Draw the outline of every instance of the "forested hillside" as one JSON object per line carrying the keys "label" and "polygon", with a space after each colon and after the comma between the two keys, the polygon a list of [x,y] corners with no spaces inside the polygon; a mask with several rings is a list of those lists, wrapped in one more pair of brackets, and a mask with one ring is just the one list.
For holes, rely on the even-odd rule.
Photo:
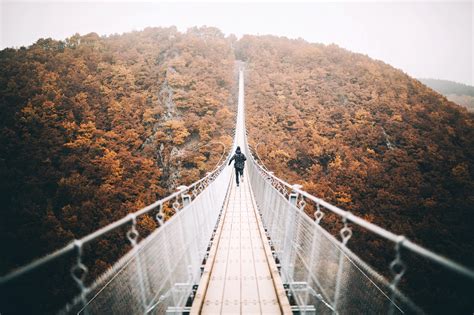
{"label": "forested hillside", "polygon": [[[474,244],[472,236],[474,201],[474,121],[473,116],[405,74],[384,63],[331,45],[327,46],[282,38],[245,36],[238,43],[235,54],[247,63],[246,87],[247,121],[251,143],[257,150],[265,165],[286,181],[302,184],[306,190],[391,231],[405,235],[416,242],[472,267],[474,263]],[[415,284],[416,288],[404,287],[431,312],[441,312],[446,309],[432,297],[446,295],[446,282],[456,282],[438,270],[435,274],[427,273],[427,269],[416,269],[425,263],[417,260],[405,280]],[[369,238],[362,231],[356,230],[348,245],[383,272],[393,257],[393,245]],[[458,310],[465,311],[473,306],[468,295],[459,297],[455,292],[449,301],[451,309],[457,303]],[[336,235],[341,225],[335,216],[326,216],[325,223],[338,222],[340,225],[329,225]],[[437,288],[430,284],[429,277],[437,277]]]}
{"label": "forested hillside", "polygon": [[[28,48],[6,49],[0,52],[0,203],[2,207],[0,227],[2,257],[0,264],[1,273],[28,262],[148,204],[173,191],[177,186],[195,181],[215,166],[223,151],[222,143],[230,145],[234,121],[236,81],[235,62],[245,61],[247,118],[250,143],[257,150],[265,165],[286,181],[302,184],[305,190],[396,233],[404,234],[412,240],[469,266],[474,267],[472,228],[474,204],[474,116],[414,79],[386,64],[340,48],[269,36],[226,37],[216,28],[193,28],[182,34],[174,28],[150,28],[143,31],[104,37],[93,34],[73,36],[62,42],[43,38]],[[460,313],[471,309],[470,288],[456,277],[404,253],[409,268],[401,287],[432,314],[454,309]],[[390,278],[387,265],[394,258],[393,245],[354,228],[354,235],[348,246]],[[106,237],[88,251],[90,277],[99,274],[128,249],[125,233]],[[71,294],[72,288],[56,288],[54,301],[36,298],[44,303],[44,313],[60,307]],[[339,219],[327,213],[323,223],[336,235],[341,225]],[[139,222],[141,231],[150,231],[156,227],[153,219],[146,216]],[[59,283],[70,270],[49,270]],[[459,287],[466,289],[467,294],[459,295]],[[439,295],[447,298],[442,302],[435,300]]]}
{"label": "forested hillside", "polygon": [[[186,33],[179,33],[175,28],[154,29],[103,38],[95,34],[75,35],[63,42],[43,38],[28,48],[6,49],[0,52],[0,161],[1,246],[0,273],[4,274],[13,267],[21,265],[62,246],[126,215],[174,191],[178,185],[188,184],[200,178],[215,166],[224,149],[218,142],[231,143],[235,104],[232,93],[235,88],[234,59],[230,41],[214,28],[191,29]],[[95,249],[96,257],[92,262],[90,275],[97,275],[128,249],[128,242],[124,236],[103,238]],[[145,216],[139,223],[143,229],[155,229],[155,221]],[[42,305],[54,302],[59,306],[66,301],[44,301]],[[60,296],[64,288],[56,288]]]}

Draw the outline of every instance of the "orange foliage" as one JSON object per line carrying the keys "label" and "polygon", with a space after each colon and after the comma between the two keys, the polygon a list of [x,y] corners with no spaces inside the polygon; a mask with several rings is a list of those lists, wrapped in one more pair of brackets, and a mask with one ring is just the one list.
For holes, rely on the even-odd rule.
{"label": "orange foliage", "polygon": [[[176,186],[197,180],[214,167],[223,150],[222,146],[211,143],[211,139],[229,143],[225,136],[231,133],[233,122],[234,57],[230,44],[233,39],[225,38],[219,30],[211,28],[196,28],[182,34],[174,28],[148,28],[141,32],[101,37],[94,33],[83,36],[77,34],[63,41],[42,38],[28,48],[1,50],[0,55],[0,137],[0,183],[2,211],[0,226],[5,255],[0,261],[0,274],[64,245],[74,238],[79,238],[174,191]],[[88,265],[91,276],[97,275],[130,248],[123,230],[106,236],[87,250],[93,256]],[[64,296],[76,290],[74,285],[55,290],[56,299],[42,299],[40,303],[49,314],[64,301]],[[157,227],[153,217],[144,216],[137,221],[142,238]],[[165,208],[167,218],[175,211]],[[30,312],[42,313],[38,308]]]}
{"label": "orange foliage", "polygon": [[[415,241],[467,265],[474,266],[472,229],[474,202],[474,120],[471,114],[402,72],[384,63],[360,54],[355,54],[334,45],[311,44],[301,40],[292,40],[270,36],[245,36],[236,43],[236,55],[246,62],[246,88],[247,122],[251,145],[258,146],[258,152],[266,166],[288,182],[302,184],[306,190],[318,196],[396,233],[403,234]],[[383,271],[388,266],[386,251],[381,242],[371,242],[368,234],[361,230],[349,244],[356,252]],[[432,291],[412,287],[407,289],[426,306],[428,311],[443,309]],[[340,218],[328,215],[322,221],[336,234],[340,228]],[[413,271],[424,276],[428,267]],[[466,300],[451,302],[465,308]],[[451,280],[444,276],[444,285]],[[311,216],[314,209],[306,207]],[[424,265],[417,261],[416,269]]]}

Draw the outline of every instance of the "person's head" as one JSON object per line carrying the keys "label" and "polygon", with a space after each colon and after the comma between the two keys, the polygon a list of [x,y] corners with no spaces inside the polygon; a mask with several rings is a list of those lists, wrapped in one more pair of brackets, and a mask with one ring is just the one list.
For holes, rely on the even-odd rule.
{"label": "person's head", "polygon": [[238,154],[242,152],[241,151],[240,146],[237,146],[236,150],[236,154],[237,152]]}

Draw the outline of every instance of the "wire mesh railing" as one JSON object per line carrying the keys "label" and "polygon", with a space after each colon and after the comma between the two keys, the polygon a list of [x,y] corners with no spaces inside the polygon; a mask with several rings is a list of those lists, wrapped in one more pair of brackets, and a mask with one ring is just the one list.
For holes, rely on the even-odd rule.
{"label": "wire mesh railing", "polygon": [[[402,235],[397,235],[335,206],[302,190],[300,185],[291,185],[277,177],[264,166],[258,153],[258,142],[253,151],[249,146],[245,126],[243,91],[243,72],[241,72],[239,106],[237,122],[241,124],[243,132],[237,135],[245,147],[245,151],[250,153],[249,166],[250,181],[268,238],[274,251],[275,259],[279,263],[282,280],[287,285],[290,298],[300,313],[313,313],[370,314],[423,313],[422,309],[397,288],[406,271],[406,264],[402,258],[401,252],[402,248],[451,270],[470,280],[474,280],[474,271],[426,249],[412,242]],[[392,277],[390,282],[346,246],[353,232],[352,223],[395,244],[395,254],[389,266]],[[341,218],[343,223],[339,240],[320,225],[325,215],[325,211],[332,212]],[[305,208],[314,209],[314,219],[305,212]]]}
{"label": "wire mesh railing", "polygon": [[[70,268],[70,280],[64,279],[62,285],[68,287],[68,282],[74,280],[81,293],[61,311],[64,313],[102,314],[107,313],[121,314],[148,313],[154,314],[163,312],[170,308],[178,310],[185,306],[195,284],[199,282],[202,262],[223,204],[231,174],[230,169],[225,169],[226,160],[212,172],[200,180],[188,186],[178,187],[179,191],[80,239],[49,255],[39,259],[0,278],[0,284],[2,291],[2,310],[6,313],[23,313],[36,308],[29,304],[27,309],[21,304],[30,294],[24,285],[16,285],[28,280],[29,273],[33,273],[47,265],[63,260],[58,271]],[[107,271],[89,284],[85,284],[89,269],[84,260],[84,248],[86,244],[98,242],[104,235],[122,231],[131,246],[131,250],[121,258]],[[137,222],[143,216],[154,217],[158,228],[140,242],[139,228]],[[72,259],[64,260],[64,256],[75,256],[71,267],[65,267],[63,263],[70,263]],[[36,305],[37,313],[41,313],[41,305]]]}
{"label": "wire mesh railing", "polygon": [[[134,314],[141,309],[144,314],[163,314],[169,309],[182,309],[186,304],[201,276],[201,266],[224,200],[230,178],[230,173],[227,169],[204,181],[200,193],[196,192],[195,197],[191,203],[191,196],[184,193],[187,189],[182,189],[181,194],[183,208],[176,213],[162,228],[158,229],[145,239],[140,245],[136,245],[130,253],[129,257],[125,257],[115,264],[112,271],[102,276],[95,284],[95,289],[89,292],[90,298],[82,308],[81,313],[89,312],[93,314],[101,314],[111,312],[115,314]],[[133,236],[129,236],[133,245]],[[224,170],[222,165],[219,170]]]}
{"label": "wire mesh railing", "polygon": [[[223,152],[219,159],[218,166],[204,177],[191,185],[178,187],[179,191],[69,244],[64,247],[25,266],[17,269],[0,278],[0,313],[16,314],[33,313],[50,313],[64,305],[66,300],[72,300],[60,313],[101,314],[105,313],[124,314],[148,313],[153,314],[162,313],[168,310],[179,314],[192,299],[193,290],[199,281],[203,261],[206,257],[209,244],[229,187],[231,169],[225,169],[229,155],[225,160],[226,145],[220,142],[213,143],[223,145]],[[98,277],[90,275],[90,269],[96,269],[96,261],[87,261],[92,257],[99,256],[95,247],[95,254],[86,255],[92,245],[99,243],[108,236],[121,245],[125,237],[131,249],[105,272]],[[140,227],[139,220],[146,216],[156,223],[157,229],[144,237],[139,234]],[[234,141],[232,149],[237,146],[236,129],[241,125],[236,116],[236,124],[232,134]],[[27,298],[29,303],[23,304]],[[71,285],[74,280],[76,286]]]}
{"label": "wire mesh railing", "polygon": [[[418,255],[426,258],[467,278],[474,279],[474,272],[450,260],[415,244],[403,236],[394,234],[307,193],[298,185],[291,185],[280,179],[259,164],[252,155],[249,169],[250,179],[257,203],[277,260],[280,264],[282,280],[288,285],[290,294],[300,310],[322,313],[361,313],[368,314],[423,313],[422,309],[398,290],[398,284],[405,273],[406,267],[401,255],[401,249],[405,248]],[[345,246],[352,236],[351,222],[379,236],[395,243],[395,254],[389,267],[393,277],[390,282]],[[341,218],[343,223],[339,240],[320,226],[326,211],[333,212]],[[314,209],[314,220],[304,211],[305,207]]]}

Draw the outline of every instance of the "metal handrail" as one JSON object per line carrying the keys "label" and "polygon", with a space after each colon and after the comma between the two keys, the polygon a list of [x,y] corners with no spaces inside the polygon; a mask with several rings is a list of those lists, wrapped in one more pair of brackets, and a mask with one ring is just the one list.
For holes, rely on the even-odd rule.
{"label": "metal handrail", "polygon": [[411,241],[403,235],[398,235],[365,220],[347,211],[341,209],[319,198],[314,196],[299,188],[298,185],[292,185],[279,178],[271,172],[267,171],[264,167],[259,164],[252,154],[251,159],[262,173],[275,181],[276,181],[285,186],[292,191],[320,205],[341,217],[380,236],[401,246],[419,255],[429,259],[449,269],[474,280],[474,271],[452,260],[423,247]]}
{"label": "metal handrail", "polygon": [[75,250],[78,245],[81,246],[128,223],[133,223],[137,217],[141,216],[157,208],[167,202],[180,196],[185,192],[197,187],[204,182],[211,179],[213,180],[222,170],[226,165],[227,161],[230,157],[230,152],[226,160],[225,160],[212,171],[202,178],[188,186],[180,186],[178,191],[143,208],[134,212],[87,235],[78,240],[76,239],[72,241],[67,245],[47,255],[37,259],[26,265],[18,268],[5,275],[0,277],[0,285],[6,284],[10,281],[27,273],[49,262],[65,255]]}

